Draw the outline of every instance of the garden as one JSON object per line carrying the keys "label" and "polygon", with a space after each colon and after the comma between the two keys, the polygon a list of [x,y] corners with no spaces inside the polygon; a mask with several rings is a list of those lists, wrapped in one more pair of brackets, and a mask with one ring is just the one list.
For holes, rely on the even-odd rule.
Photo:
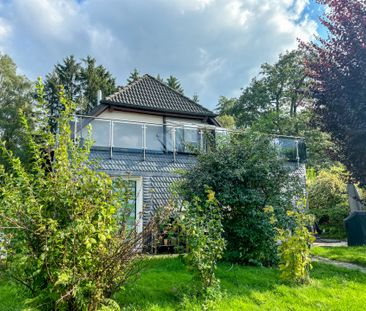
{"label": "garden", "polygon": [[[366,299],[365,247],[331,247],[313,246],[317,237],[343,239],[347,236],[342,221],[350,213],[345,185],[352,183],[360,193],[360,204],[365,200],[366,168],[363,158],[366,125],[360,113],[365,87],[359,84],[357,96],[349,84],[364,82],[365,57],[347,48],[359,42],[360,24],[366,11],[357,1],[352,1],[356,14],[351,14],[337,1],[323,1],[330,6],[323,22],[334,38],[317,43],[302,43],[298,50],[282,54],[274,65],[263,64],[260,73],[237,99],[220,98],[218,120],[234,130],[196,155],[196,163],[191,169],[179,172],[181,178],[172,184],[170,205],[155,210],[139,230],[144,215],[135,215],[135,221],[131,221],[131,190],[126,179],[112,177],[99,169],[98,161],[89,156],[93,144],[91,127],[83,140],[72,134],[72,122],[81,105],[68,95],[67,85],[58,85],[56,94],[49,83],[38,79],[35,89],[16,74],[16,65],[8,58],[0,55],[0,68],[5,67],[10,89],[29,88],[27,94],[12,111],[15,121],[9,122],[1,129],[0,166],[0,310],[86,310],[90,311],[153,310],[363,310]],[[307,181],[293,172],[300,167],[299,153],[295,154],[291,166],[274,142],[275,137],[283,136],[305,137],[308,148]],[[174,255],[150,255],[149,243],[163,230],[166,242],[172,228],[181,244],[176,246]],[[345,29],[349,32],[356,29],[354,37],[344,36]],[[352,264],[352,268],[337,266],[338,262]],[[352,67],[346,58],[353,55]],[[348,96],[340,96],[336,90],[341,90]],[[345,53],[337,53],[341,46]],[[314,223],[321,229],[314,230]]]}
{"label": "garden", "polygon": [[[315,263],[312,272],[312,281],[310,285],[295,287],[285,284],[279,281],[277,268],[252,267],[219,263],[217,275],[221,282],[223,297],[214,303],[213,308],[217,310],[287,310],[289,305],[294,310],[362,310],[364,305],[366,285],[366,275],[356,271],[351,271],[323,264]],[[200,305],[189,293],[189,288],[193,278],[179,258],[171,256],[162,257],[149,259],[144,270],[138,280],[127,285],[125,289],[115,294],[115,299],[128,310],[201,310]],[[0,309],[4,311],[14,311],[23,309],[26,295],[21,287],[15,285],[2,277],[0,284]]]}

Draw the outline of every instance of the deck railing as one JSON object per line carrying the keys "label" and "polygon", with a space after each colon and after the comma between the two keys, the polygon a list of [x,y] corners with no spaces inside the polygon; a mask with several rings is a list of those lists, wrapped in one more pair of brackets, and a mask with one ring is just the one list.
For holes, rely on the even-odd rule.
{"label": "deck railing", "polygon": [[172,153],[174,161],[177,153],[182,153],[193,154],[200,150],[205,150],[208,144],[207,133],[211,133],[214,136],[227,135],[227,129],[214,126],[202,124],[178,123],[172,123],[161,124],[115,119],[98,118],[86,116],[76,116],[73,125],[73,134],[75,138],[79,136],[82,140],[88,137],[89,126],[91,129],[91,137],[94,141],[94,148],[106,148],[110,150],[111,158],[115,150],[141,151],[145,160],[147,153],[151,152],[158,153]]}
{"label": "deck railing", "polygon": [[[112,158],[114,151],[123,150],[131,152],[141,152],[145,160],[148,153],[171,153],[174,161],[178,153],[193,154],[199,151],[204,151],[219,140],[221,136],[226,137],[229,131],[227,129],[205,124],[195,124],[187,123],[169,122],[162,124],[115,119],[109,119],[86,116],[75,116],[75,120],[73,126],[73,134],[75,138],[79,136],[82,140],[88,137],[89,125],[91,128],[91,137],[94,141],[94,148],[100,148],[109,150]],[[281,136],[275,136],[273,140],[274,144],[279,147],[279,152],[287,161],[300,163],[306,161],[306,147],[303,139],[299,137]]]}

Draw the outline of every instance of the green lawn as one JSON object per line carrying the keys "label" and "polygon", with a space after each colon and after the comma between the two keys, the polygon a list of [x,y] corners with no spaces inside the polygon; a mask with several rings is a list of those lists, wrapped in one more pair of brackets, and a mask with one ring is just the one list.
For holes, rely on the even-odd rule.
{"label": "green lawn", "polygon": [[[278,278],[278,271],[274,269],[254,267],[244,267],[226,264],[220,264],[218,274],[225,294],[223,298],[214,304],[214,310],[364,310],[366,299],[366,275],[356,271],[351,271],[334,267],[329,265],[314,263],[314,268],[312,272],[312,284],[305,286],[290,286],[281,283]],[[126,290],[119,292],[114,298],[128,310],[199,310],[199,302],[187,296],[183,303],[183,296],[189,292],[191,276],[178,258],[155,258],[150,260],[145,271],[141,273],[141,277],[135,282],[127,286]],[[16,287],[3,280],[0,284],[0,310],[21,310],[21,302],[24,297]]]}
{"label": "green lawn", "polygon": [[314,255],[315,255],[335,260],[353,263],[361,265],[366,267],[366,246],[353,247],[349,247],[343,246],[345,247],[314,247],[312,251]]}

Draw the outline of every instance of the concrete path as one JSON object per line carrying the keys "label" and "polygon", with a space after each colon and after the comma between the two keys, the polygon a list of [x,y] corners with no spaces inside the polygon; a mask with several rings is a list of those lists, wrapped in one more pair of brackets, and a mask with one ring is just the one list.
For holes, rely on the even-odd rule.
{"label": "concrete path", "polygon": [[318,256],[313,256],[312,259],[313,261],[318,262],[324,263],[332,265],[339,267],[348,269],[353,270],[358,270],[361,272],[366,273],[366,267],[361,266],[356,264],[345,262],[334,260]]}
{"label": "concrete path", "polygon": [[314,244],[314,246],[321,246],[334,247],[347,246],[347,241],[336,240],[326,239],[318,239]]}

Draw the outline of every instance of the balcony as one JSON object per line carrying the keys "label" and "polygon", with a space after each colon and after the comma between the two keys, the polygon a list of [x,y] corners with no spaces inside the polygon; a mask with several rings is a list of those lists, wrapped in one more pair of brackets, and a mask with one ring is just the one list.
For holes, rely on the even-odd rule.
{"label": "balcony", "polygon": [[[124,151],[141,153],[144,160],[149,153],[167,153],[172,155],[172,159],[175,160],[177,154],[195,154],[201,151],[205,151],[222,137],[228,136],[228,129],[205,124],[173,123],[160,124],[122,120],[116,120],[83,116],[76,116],[72,126],[74,137],[80,137],[83,141],[88,135],[88,129],[91,125],[91,134],[94,142],[93,149],[100,149],[109,150],[111,159],[113,156],[113,152]],[[278,148],[280,156],[289,162],[293,162],[302,163],[306,161],[306,146],[303,138],[298,137],[280,136],[275,136],[273,142]]]}
{"label": "balcony", "polygon": [[98,149],[109,149],[112,158],[115,151],[137,152],[141,152],[145,160],[148,153],[170,153],[175,161],[176,154],[193,154],[207,149],[209,144],[208,136],[215,137],[227,134],[227,129],[204,124],[174,123],[159,124],[124,120],[116,120],[90,117],[86,116],[76,116],[75,120],[72,126],[74,137],[80,137],[83,141],[88,135],[88,129],[91,125],[91,135],[94,142],[93,148]]}

